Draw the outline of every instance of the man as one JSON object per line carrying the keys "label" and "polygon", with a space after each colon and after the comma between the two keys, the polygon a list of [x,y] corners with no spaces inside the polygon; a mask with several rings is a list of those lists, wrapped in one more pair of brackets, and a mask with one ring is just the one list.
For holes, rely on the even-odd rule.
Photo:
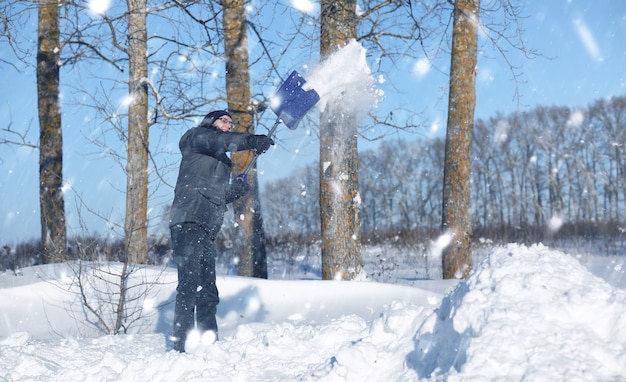
{"label": "man", "polygon": [[197,329],[201,335],[210,332],[217,338],[216,308],[219,301],[218,291],[216,286],[215,263],[216,251],[214,242],[223,222],[226,204],[234,201],[248,192],[249,186],[243,181],[237,178],[230,184],[231,162],[227,152],[255,149],[257,153],[263,153],[274,143],[272,139],[264,135],[256,135],[229,132],[233,125],[232,116],[226,111],[219,110],[208,113],[199,126],[188,130],[182,137],[179,143],[182,156],[170,218],[170,226],[174,260],[178,267],[178,282],[175,309],[173,336],[174,349],[184,353],[187,335],[194,327],[194,313]]}

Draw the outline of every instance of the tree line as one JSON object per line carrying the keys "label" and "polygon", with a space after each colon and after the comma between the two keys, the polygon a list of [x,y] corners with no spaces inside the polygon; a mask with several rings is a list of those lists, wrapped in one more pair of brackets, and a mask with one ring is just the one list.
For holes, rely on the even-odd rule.
{"label": "tree line", "polygon": [[[473,131],[471,185],[471,218],[475,240],[482,236],[492,239],[537,242],[555,235],[587,235],[620,234],[620,225],[625,223],[626,191],[626,159],[623,144],[626,139],[626,96],[617,96],[606,99],[600,99],[583,108],[540,106],[528,111],[477,119]],[[376,243],[389,239],[426,240],[438,235],[442,210],[442,183],[445,153],[444,138],[425,138],[411,141],[402,139],[383,141],[374,149],[361,152],[359,158],[359,185],[361,204],[361,230],[364,240]],[[314,163],[285,178],[268,184],[260,197],[266,207],[264,217],[268,236],[277,241],[319,237],[318,172]]]}

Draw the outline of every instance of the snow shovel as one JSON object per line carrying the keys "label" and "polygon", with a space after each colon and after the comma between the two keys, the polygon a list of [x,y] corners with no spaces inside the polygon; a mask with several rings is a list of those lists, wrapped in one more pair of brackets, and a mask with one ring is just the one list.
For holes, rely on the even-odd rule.
{"label": "snow shovel", "polygon": [[[295,130],[298,124],[310,109],[320,100],[320,95],[313,89],[305,90],[301,87],[307,82],[298,72],[294,70],[280,87],[270,102],[270,108],[277,116],[277,120],[266,136],[271,138],[280,123],[284,123],[290,130]],[[242,174],[236,176],[247,184],[247,174],[256,162],[260,153],[255,153],[253,158]]]}

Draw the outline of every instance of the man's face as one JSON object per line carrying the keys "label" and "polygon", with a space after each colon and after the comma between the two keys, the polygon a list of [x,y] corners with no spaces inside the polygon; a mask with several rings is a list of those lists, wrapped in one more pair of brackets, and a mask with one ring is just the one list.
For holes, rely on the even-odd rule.
{"label": "man's face", "polygon": [[232,119],[228,116],[224,115],[217,119],[215,121],[213,125],[219,130],[223,132],[229,132],[233,125],[233,123]]}

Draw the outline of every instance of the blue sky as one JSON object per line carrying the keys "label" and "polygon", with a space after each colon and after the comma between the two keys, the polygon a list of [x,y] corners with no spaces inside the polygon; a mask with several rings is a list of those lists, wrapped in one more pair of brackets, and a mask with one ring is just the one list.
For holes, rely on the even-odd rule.
{"label": "blue sky", "polygon": [[[524,42],[543,56],[527,59],[517,52],[510,51],[508,57],[518,69],[520,76],[516,84],[506,62],[486,46],[482,45],[477,78],[476,118],[489,118],[499,112],[504,114],[531,109],[536,105],[585,106],[599,98],[626,94],[626,2],[609,0],[589,1],[530,1],[524,12]],[[89,233],[114,234],[123,231],[115,226],[123,222],[125,181],[120,164],[105,159],[86,143],[82,126],[89,117],[79,109],[64,105],[63,112],[65,154],[64,173],[68,187],[66,206],[69,222],[69,234],[83,234],[81,219],[86,222]],[[20,240],[37,238],[39,234],[38,151],[30,148],[4,145],[0,149],[0,245],[13,245]],[[407,140],[445,135],[447,96],[442,92],[447,82],[448,58],[443,58],[435,63],[443,73],[419,60],[412,59],[399,62],[397,70],[389,74],[384,86],[385,95],[378,107],[382,110],[402,105],[422,114],[427,126],[422,132],[408,135]],[[25,69],[20,73],[3,65],[0,75],[3,90],[0,94],[0,112],[3,130],[12,122],[12,130],[29,131],[28,137],[33,142],[37,142],[38,130],[35,76],[34,69]],[[278,131],[279,146],[259,159],[260,183],[283,177],[316,159],[318,154],[316,133],[304,127],[293,131],[283,128]],[[173,191],[165,186],[151,196],[150,216],[157,218],[173,196]],[[188,127],[183,125],[152,143],[175,151],[179,136]],[[361,140],[359,144],[361,150],[373,147],[378,143]],[[176,170],[165,174],[169,184],[175,182]],[[3,44],[0,48],[0,57],[6,57],[10,53]],[[302,62],[294,62],[294,69],[305,70]],[[389,138],[405,137],[399,133],[394,133]],[[66,75],[61,81],[72,81]]]}

